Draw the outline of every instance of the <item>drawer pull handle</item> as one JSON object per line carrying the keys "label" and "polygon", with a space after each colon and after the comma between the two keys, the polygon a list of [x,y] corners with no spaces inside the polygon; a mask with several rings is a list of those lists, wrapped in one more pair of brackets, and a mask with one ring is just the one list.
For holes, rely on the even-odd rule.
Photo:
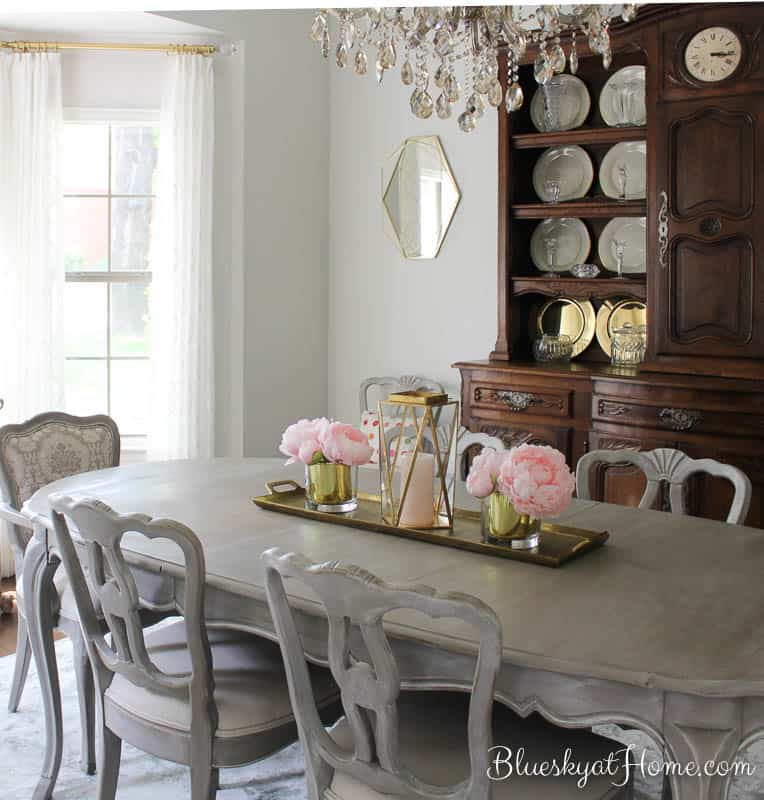
{"label": "drawer pull handle", "polygon": [[659,413],[659,421],[666,427],[676,431],[687,431],[692,429],[695,425],[701,421],[702,417],[700,413],[685,409],[669,408],[663,408]]}
{"label": "drawer pull handle", "polygon": [[531,406],[540,402],[532,393],[516,391],[500,391],[496,393],[496,398],[507,405],[509,409],[516,412],[523,411]]}

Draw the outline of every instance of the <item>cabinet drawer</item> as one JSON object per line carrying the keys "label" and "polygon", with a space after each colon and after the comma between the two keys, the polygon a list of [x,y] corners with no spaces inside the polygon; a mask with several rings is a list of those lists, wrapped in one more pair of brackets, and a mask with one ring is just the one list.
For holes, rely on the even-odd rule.
{"label": "cabinet drawer", "polygon": [[620,397],[612,398],[596,394],[592,398],[592,416],[594,420],[621,425],[643,427],[685,433],[714,434],[756,436],[764,438],[764,416],[742,413],[733,410],[725,411],[717,409],[682,407],[677,404],[654,404],[643,402],[631,402]]}
{"label": "cabinet drawer", "polygon": [[472,399],[472,412],[479,416],[481,409],[508,414],[522,414],[528,416],[542,417],[567,418],[571,417],[571,406],[572,392],[568,390],[558,390],[545,387],[541,389],[534,387],[481,384],[473,386]]}

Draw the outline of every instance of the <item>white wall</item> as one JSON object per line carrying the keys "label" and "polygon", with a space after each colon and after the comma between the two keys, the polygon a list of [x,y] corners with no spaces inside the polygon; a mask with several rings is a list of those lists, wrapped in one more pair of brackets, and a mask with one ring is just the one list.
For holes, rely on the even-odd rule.
{"label": "white wall", "polygon": [[243,178],[244,206],[244,451],[246,455],[274,455],[283,429],[297,418],[327,413],[327,246],[329,221],[327,205],[329,172],[328,70],[309,38],[312,13],[301,11],[212,11],[163,14],[168,17],[219,30],[239,41],[244,62],[244,132],[245,152]]}
{"label": "white wall", "polygon": [[[363,378],[372,375],[421,374],[441,381],[455,390],[459,381],[458,372],[449,366],[456,360],[483,358],[493,349],[496,334],[497,184],[497,113],[489,109],[472,134],[461,133],[455,119],[422,121],[412,116],[408,101],[412,87],[402,86],[398,67],[379,86],[371,73],[359,78],[350,70],[340,71],[331,63],[324,65],[330,76],[331,165],[329,230],[329,414],[350,421],[357,419],[357,386]],[[438,257],[433,260],[404,260],[384,230],[381,200],[381,169],[386,159],[408,136],[439,135],[463,197]]]}

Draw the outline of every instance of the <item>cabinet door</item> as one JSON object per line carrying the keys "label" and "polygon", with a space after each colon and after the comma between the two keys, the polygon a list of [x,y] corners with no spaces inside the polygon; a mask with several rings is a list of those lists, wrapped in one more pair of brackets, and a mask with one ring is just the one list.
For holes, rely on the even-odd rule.
{"label": "cabinet door", "polygon": [[650,290],[650,349],[653,356],[751,359],[764,357],[764,274],[757,264],[757,254],[764,253],[764,203],[756,203],[757,192],[764,188],[761,177],[764,148],[762,101],[757,95],[702,100],[702,88],[697,100],[658,104],[655,213],[651,213],[650,249],[654,266]]}
{"label": "cabinet door", "polygon": [[[646,488],[646,481],[643,471],[627,463],[615,464],[600,463],[594,466],[590,481],[592,499],[615,504],[637,507]],[[654,438],[650,438],[650,432],[645,437],[633,429],[623,432],[613,429],[607,432],[596,430],[591,432],[589,438],[590,450],[616,450],[625,449],[648,450],[664,447],[677,447],[677,442]],[[668,493],[662,488],[655,506],[659,511],[667,508]]]}

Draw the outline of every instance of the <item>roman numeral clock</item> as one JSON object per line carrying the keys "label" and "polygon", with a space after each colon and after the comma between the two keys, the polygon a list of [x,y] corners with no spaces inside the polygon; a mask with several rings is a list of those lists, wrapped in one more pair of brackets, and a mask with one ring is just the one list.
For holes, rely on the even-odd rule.
{"label": "roman numeral clock", "polygon": [[709,82],[716,82],[724,80],[734,74],[740,64],[742,56],[742,44],[739,37],[730,29],[723,27],[709,27],[700,31],[693,36],[687,45],[684,56],[685,67],[690,75],[698,81]]}

